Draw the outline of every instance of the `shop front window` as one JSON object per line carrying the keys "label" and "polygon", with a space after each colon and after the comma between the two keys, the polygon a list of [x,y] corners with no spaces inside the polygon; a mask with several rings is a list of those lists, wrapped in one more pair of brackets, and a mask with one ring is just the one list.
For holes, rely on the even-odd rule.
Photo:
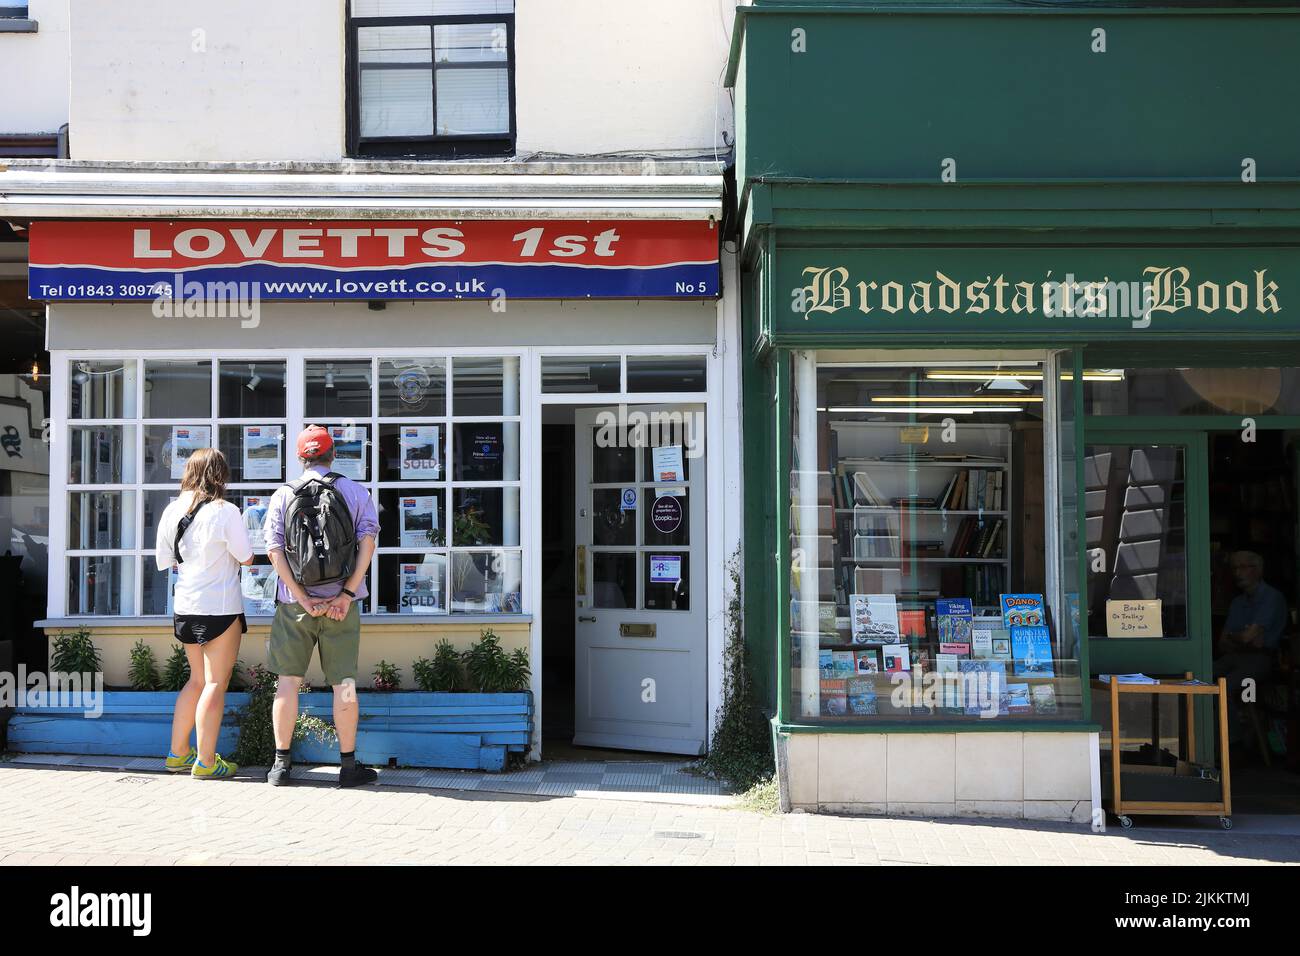
{"label": "shop front window", "polygon": [[248,614],[272,613],[274,576],[265,557],[261,530],[268,498],[286,479],[284,444],[287,431],[286,364],[283,360],[228,361],[124,358],[98,362],[76,361],[68,366],[67,386],[71,414],[67,479],[67,567],[66,612],[70,615],[149,616],[170,614],[175,575],[157,568],[153,557],[160,514],[177,497],[188,456],[200,448],[217,447],[225,454],[232,474],[226,498],[242,510],[258,557],[253,567],[240,569]]}
{"label": "shop front window", "polygon": [[817,364],[815,353],[796,352],[793,360],[790,541],[791,715],[802,722],[1073,720],[1081,716],[1079,666],[1059,555],[1062,502],[1049,499],[1059,446],[1061,408],[1055,394],[1045,403],[1042,366]]}
{"label": "shop front window", "polygon": [[[522,552],[521,547],[519,362],[517,357],[418,356],[407,359],[378,359],[372,378],[366,369],[350,370],[354,388],[366,383],[365,404],[371,403],[370,381],[375,381],[378,414],[325,421],[349,446],[349,457],[377,497],[381,527],[376,562],[375,614],[516,613],[522,611]],[[323,381],[322,362],[308,362],[309,407],[313,379]],[[372,468],[370,458],[372,436],[378,436]],[[332,363],[335,374],[350,363]]]}
{"label": "shop front window", "polygon": [[1082,372],[1085,414],[1093,416],[1300,415],[1300,369],[1257,367],[1188,367],[1182,368],[1091,369]]}
{"label": "shop front window", "polygon": [[[240,508],[255,551],[254,565],[241,570],[246,614],[274,614],[275,576],[265,552],[264,523],[271,495],[301,472],[290,444],[300,428],[314,423],[328,428],[335,442],[334,470],[364,485],[375,498],[381,525],[364,614],[518,613],[522,608],[520,360],[515,355],[307,358],[294,370],[285,360],[260,357],[213,360],[127,358],[67,365],[70,412],[65,470],[67,529],[60,542],[67,560],[66,612],[70,615],[161,616],[170,614],[174,575],[156,568],[153,556],[160,514],[177,497],[187,458],[198,448],[217,447],[225,454],[232,472],[226,498]],[[297,401],[289,400],[289,381],[302,381]]]}

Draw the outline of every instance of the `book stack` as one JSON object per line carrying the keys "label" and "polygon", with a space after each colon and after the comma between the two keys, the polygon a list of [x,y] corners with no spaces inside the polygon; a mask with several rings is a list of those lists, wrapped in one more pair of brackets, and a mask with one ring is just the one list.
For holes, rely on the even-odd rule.
{"label": "book stack", "polygon": [[950,479],[938,501],[938,507],[945,510],[974,510],[997,511],[1004,510],[1004,496],[1005,473],[1002,469],[958,469]]}
{"label": "book stack", "polygon": [[1005,535],[1006,519],[1002,517],[996,518],[970,515],[963,518],[954,537],[949,553],[949,557],[960,557],[983,558],[1003,556],[1003,539]]}

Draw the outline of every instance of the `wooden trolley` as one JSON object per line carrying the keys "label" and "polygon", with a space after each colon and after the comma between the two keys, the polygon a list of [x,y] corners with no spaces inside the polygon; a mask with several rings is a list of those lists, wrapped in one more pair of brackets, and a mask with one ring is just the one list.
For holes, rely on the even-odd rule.
{"label": "wooden trolley", "polygon": [[[1121,683],[1112,676],[1111,681],[1092,680],[1093,688],[1109,691],[1111,723],[1111,783],[1108,803],[1104,795],[1103,801],[1125,829],[1133,827],[1133,814],[1184,815],[1217,815],[1223,829],[1232,829],[1226,682],[1222,677],[1214,685],[1196,681],[1190,672],[1183,679],[1162,679],[1154,683]],[[1123,785],[1126,778],[1121,766],[1120,695],[1152,695],[1153,719],[1152,737],[1156,752],[1160,750],[1158,711],[1160,695],[1181,695],[1185,697],[1186,735],[1182,758],[1190,765],[1194,764],[1196,749],[1194,702],[1198,696],[1218,697],[1219,780],[1215,781],[1199,776],[1177,776],[1177,770],[1161,777],[1170,793],[1158,799],[1125,799]],[[1147,782],[1137,779],[1136,767],[1127,773],[1130,790]],[[1181,788],[1187,792],[1185,800],[1175,792]],[[1210,799],[1216,789],[1218,797]]]}

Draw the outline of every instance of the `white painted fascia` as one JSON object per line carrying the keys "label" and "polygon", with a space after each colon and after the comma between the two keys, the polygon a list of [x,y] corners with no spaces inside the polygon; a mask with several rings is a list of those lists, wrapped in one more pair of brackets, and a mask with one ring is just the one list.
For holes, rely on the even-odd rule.
{"label": "white painted fascia", "polygon": [[561,218],[720,219],[722,207],[723,179],[720,166],[693,175],[650,175],[516,172],[485,174],[323,173],[146,171],[126,168],[79,171],[9,165],[0,172],[0,217],[23,220],[41,218],[127,218],[468,219]]}

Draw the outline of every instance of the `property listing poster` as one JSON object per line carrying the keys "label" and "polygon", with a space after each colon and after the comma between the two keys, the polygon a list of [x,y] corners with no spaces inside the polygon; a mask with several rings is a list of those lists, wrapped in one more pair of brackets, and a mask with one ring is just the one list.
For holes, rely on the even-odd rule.
{"label": "property listing poster", "polygon": [[415,614],[432,614],[441,612],[441,594],[442,586],[441,565],[435,562],[425,563],[404,563],[400,565],[400,580],[399,584],[400,602],[400,613]]}
{"label": "property listing poster", "polygon": [[174,480],[179,480],[183,477],[185,468],[190,456],[199,449],[210,447],[211,430],[210,426],[173,426],[171,437],[171,456],[170,477]]}
{"label": "property listing poster", "polygon": [[437,503],[436,496],[403,496],[400,500],[400,543],[403,548],[414,548],[419,549],[432,547],[437,544],[435,533],[438,529]]}
{"label": "property listing poster", "polygon": [[335,456],[332,470],[353,480],[364,481],[366,477],[366,452],[368,432],[366,426],[329,426],[329,434],[334,443]]}
{"label": "property listing poster", "polygon": [[400,439],[401,463],[400,474],[402,480],[437,480],[441,474],[441,465],[438,452],[439,426],[433,425],[402,425]]}
{"label": "property listing poster", "polygon": [[282,428],[278,425],[265,425],[261,426],[243,426],[243,481],[269,479],[277,481],[281,478],[280,449]]}

